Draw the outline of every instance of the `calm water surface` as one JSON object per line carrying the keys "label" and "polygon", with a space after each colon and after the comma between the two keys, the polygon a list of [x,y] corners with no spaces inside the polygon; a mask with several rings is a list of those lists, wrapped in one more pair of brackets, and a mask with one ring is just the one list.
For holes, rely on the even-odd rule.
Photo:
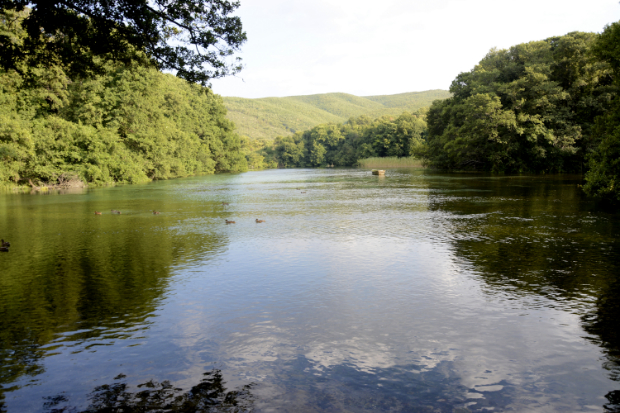
{"label": "calm water surface", "polygon": [[415,170],[389,170],[384,179],[356,169],[317,170],[282,170],[199,177],[141,185],[96,189],[77,194],[0,194],[0,236],[12,244],[9,253],[0,253],[0,412],[127,411],[138,406],[184,411],[329,412],[502,412],[620,411],[620,261],[619,216],[595,210],[579,193],[580,177],[503,177],[441,174]]}

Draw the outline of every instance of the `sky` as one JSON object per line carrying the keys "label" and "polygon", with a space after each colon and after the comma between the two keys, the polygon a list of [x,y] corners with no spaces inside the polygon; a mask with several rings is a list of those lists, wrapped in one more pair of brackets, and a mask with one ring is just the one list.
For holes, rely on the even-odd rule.
{"label": "sky", "polygon": [[503,49],[517,44],[565,34],[572,31],[601,32],[605,25],[620,20],[620,5],[618,0],[524,0],[516,1],[470,0],[240,0],[241,5],[236,14],[241,18],[248,40],[237,55],[243,59],[244,68],[237,76],[212,80],[213,91],[219,95],[251,98],[288,96],[340,92],[361,96],[384,95],[438,89],[447,90],[458,73],[471,70],[493,47]]}

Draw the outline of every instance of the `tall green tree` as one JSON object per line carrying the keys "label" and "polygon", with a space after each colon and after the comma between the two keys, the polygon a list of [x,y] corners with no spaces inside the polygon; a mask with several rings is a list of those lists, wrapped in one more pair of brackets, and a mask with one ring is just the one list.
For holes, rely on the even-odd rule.
{"label": "tall green tree", "polygon": [[[597,118],[592,140],[595,146],[588,160],[589,170],[585,175],[586,183],[583,188],[587,194],[602,200],[620,203],[620,96],[616,93],[613,103],[609,111]],[[620,21],[607,26],[593,47],[593,52],[596,56],[610,65],[613,71],[613,80],[617,90],[620,90]]]}
{"label": "tall green tree", "polygon": [[386,156],[407,157],[417,155],[424,146],[427,130],[423,112],[409,113],[405,112],[395,119],[391,117],[382,117],[374,120],[367,116],[352,118],[344,124],[323,124],[306,131],[296,133],[291,137],[278,137],[274,143],[274,155],[278,164],[285,167],[312,167],[329,165],[342,166],[351,166],[356,165],[359,159],[380,156]]}
{"label": "tall green tree", "polygon": [[[240,138],[234,131],[234,125],[226,119],[226,110],[220,97],[207,88],[162,73],[153,68],[134,63],[126,65],[105,60],[104,65],[105,73],[85,78],[71,77],[62,65],[51,62],[47,67],[41,66],[33,68],[27,76],[14,70],[0,71],[0,184],[12,184],[33,181],[56,181],[59,177],[70,175],[91,183],[135,182],[184,176],[195,174],[246,170],[247,162],[240,149]],[[0,32],[7,33],[18,41],[23,38],[21,30],[15,30],[6,19],[0,21]]]}
{"label": "tall green tree", "polygon": [[597,38],[597,34],[574,32],[566,35],[517,45],[505,50],[491,50],[472,71],[459,74],[451,86],[452,98],[433,104],[428,115],[429,136],[426,157],[432,166],[445,169],[463,169],[492,170],[500,172],[526,172],[581,171],[595,118],[608,108],[613,92],[610,66],[603,61],[591,58],[590,49]]}
{"label": "tall green tree", "polygon": [[161,70],[172,70],[181,78],[206,85],[209,80],[238,72],[242,68],[238,59],[230,63],[229,57],[247,40],[240,19],[232,14],[239,6],[239,1],[219,0],[120,0],[106,1],[84,0],[0,0],[3,24],[11,24],[15,13],[20,14],[23,19],[22,26],[26,35],[21,39],[17,39],[9,33],[0,31],[0,64],[5,70],[12,69],[23,72],[30,68],[55,62],[62,65],[71,76],[82,76],[104,72],[104,61],[110,60],[127,64],[139,57],[134,51],[144,52],[147,59]]}

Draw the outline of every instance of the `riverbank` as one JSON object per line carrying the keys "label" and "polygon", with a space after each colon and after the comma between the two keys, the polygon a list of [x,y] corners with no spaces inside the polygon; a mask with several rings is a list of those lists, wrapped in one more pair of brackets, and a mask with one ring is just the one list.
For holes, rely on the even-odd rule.
{"label": "riverbank", "polygon": [[373,157],[369,158],[358,160],[358,166],[365,168],[385,168],[402,167],[423,168],[422,160],[412,157]]}

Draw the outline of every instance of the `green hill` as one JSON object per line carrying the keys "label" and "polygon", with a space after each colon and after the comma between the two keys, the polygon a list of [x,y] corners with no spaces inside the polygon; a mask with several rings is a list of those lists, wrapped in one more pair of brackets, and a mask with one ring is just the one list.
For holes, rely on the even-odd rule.
{"label": "green hill", "polygon": [[410,112],[428,106],[435,100],[449,98],[450,92],[442,90],[429,90],[431,91],[405,93],[393,95],[371,96],[361,97],[343,93],[335,93],[274,98],[247,99],[234,97],[223,97],[224,104],[228,110],[228,118],[236,124],[238,133],[254,139],[259,138],[273,139],[277,136],[285,136],[290,135],[299,130],[307,130],[319,124],[333,122],[343,122],[352,117],[367,115],[374,118],[386,115],[396,116],[406,111]]}

